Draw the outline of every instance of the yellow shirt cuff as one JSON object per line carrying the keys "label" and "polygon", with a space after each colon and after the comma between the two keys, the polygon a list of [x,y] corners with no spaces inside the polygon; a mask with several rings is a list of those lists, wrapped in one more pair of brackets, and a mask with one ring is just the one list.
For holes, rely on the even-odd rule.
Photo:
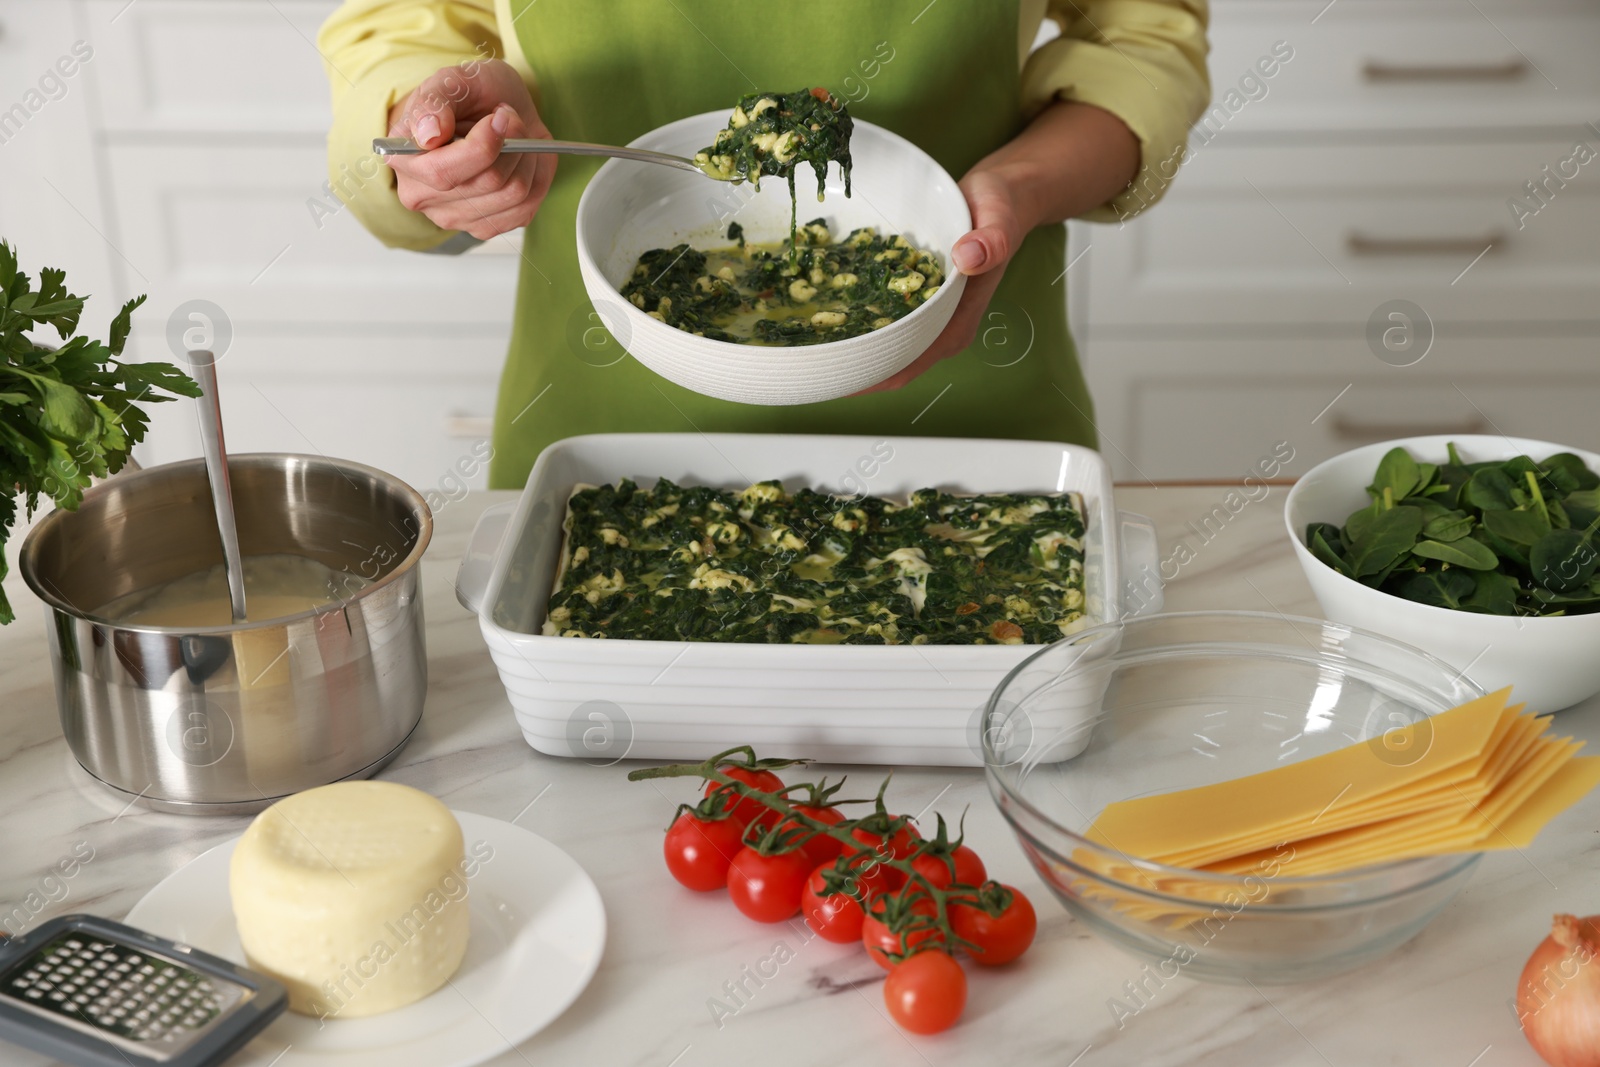
{"label": "yellow shirt cuff", "polygon": [[1048,42],[1030,56],[1023,70],[1022,90],[1024,114],[1030,118],[1055,100],[1074,101],[1097,106],[1121,119],[1141,142],[1141,168],[1129,187],[1108,203],[1081,216],[1088,221],[1120,221],[1135,215],[1161,198],[1186,156],[1189,126],[1200,116],[1211,95],[1205,63],[1205,20],[1176,6],[1164,6],[1157,34],[1151,26],[1138,27],[1142,41],[1119,42],[1119,29],[1132,35],[1133,26],[1100,23],[1109,39],[1091,40],[1064,37]]}

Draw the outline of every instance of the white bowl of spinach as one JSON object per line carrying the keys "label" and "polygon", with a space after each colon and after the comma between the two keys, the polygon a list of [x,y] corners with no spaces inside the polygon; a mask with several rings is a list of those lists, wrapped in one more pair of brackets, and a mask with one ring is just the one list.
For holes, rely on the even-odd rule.
{"label": "white bowl of spinach", "polygon": [[[849,170],[802,158],[799,183],[770,175],[759,184],[715,182],[693,172],[612,159],[597,171],[580,199],[575,227],[579,266],[594,313],[585,326],[603,326],[633,356],[662,377],[706,395],[750,404],[795,405],[847,396],[891,376],[924,352],[947,324],[964,289],[965,277],[949,269],[949,249],[971,226],[969,209],[955,179],[921,149],[886,129],[855,119],[848,133]],[[739,244],[774,245],[789,238],[797,202],[799,274],[789,269],[787,249],[766,253],[750,268],[774,275],[764,295],[775,316],[755,338],[732,339],[726,322],[679,321],[692,300],[695,315],[714,312],[707,298],[723,288],[716,251]],[[633,145],[693,158],[729,127],[728,110],[684,118],[638,138]],[[850,293],[862,297],[859,308],[833,305]]]}
{"label": "white bowl of spinach", "polygon": [[1600,692],[1600,531],[1600,455],[1547,442],[1487,435],[1418,437],[1376,444],[1344,453],[1313,468],[1291,489],[1285,504],[1285,523],[1308,580],[1328,619],[1373,630],[1424,649],[1455,665],[1489,690],[1509,685],[1537,711],[1556,711]]}

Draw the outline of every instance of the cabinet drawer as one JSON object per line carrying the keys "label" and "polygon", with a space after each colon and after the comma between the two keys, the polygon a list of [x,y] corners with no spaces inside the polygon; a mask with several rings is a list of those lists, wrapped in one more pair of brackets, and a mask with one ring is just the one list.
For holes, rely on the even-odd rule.
{"label": "cabinet drawer", "polygon": [[1600,450],[1600,360],[1595,359],[1600,337],[1509,341],[1443,337],[1420,364],[1402,369],[1384,365],[1367,350],[1364,340],[1272,341],[1222,338],[1156,342],[1089,339],[1086,366],[1101,433],[1101,448],[1120,480],[1241,477],[1282,441],[1295,450],[1287,473],[1296,476],[1323,459],[1375,441],[1429,433],[1496,433],[1555,441],[1573,447]]}
{"label": "cabinet drawer", "polygon": [[1600,68],[1592,60],[1600,41],[1600,9],[1591,3],[1558,0],[1536,3],[1393,0],[1250,0],[1214,3],[1210,63],[1215,105],[1201,131],[1307,132],[1340,130],[1509,129],[1557,125],[1581,127],[1600,113]]}
{"label": "cabinet drawer", "polygon": [[88,0],[89,37],[95,49],[96,83],[104,127],[111,133],[197,131],[228,133],[243,131],[301,131],[325,133],[331,121],[327,76],[314,42],[321,23],[339,6],[336,0]]}
{"label": "cabinet drawer", "polygon": [[[1088,229],[1093,323],[1135,326],[1169,323],[1363,323],[1378,305],[1395,298],[1412,299],[1437,321],[1600,320],[1595,294],[1600,278],[1600,158],[1575,162],[1573,138],[1550,137],[1479,144],[1242,146],[1237,142],[1203,147],[1181,173],[1166,200],[1126,225]],[[1524,188],[1548,166],[1555,175],[1539,201]],[[1585,146],[1600,153],[1600,136],[1591,132]],[[1515,198],[1525,206],[1515,213],[1507,202]]]}
{"label": "cabinet drawer", "polygon": [[[486,444],[474,434],[487,430],[505,351],[504,337],[396,336],[377,337],[267,336],[248,331],[238,335],[217,367],[229,447],[233,452],[272,451],[315,453],[362,462],[397,475],[422,492],[450,495],[466,483],[478,489],[486,486]],[[138,458],[147,465],[199,454],[194,405],[186,401],[151,406],[152,428]],[[144,358],[169,359],[158,324],[137,331],[130,347]]]}
{"label": "cabinet drawer", "polygon": [[[119,249],[137,273],[128,284],[150,292],[150,308],[164,315],[191,298],[205,298],[219,305],[235,321],[362,324],[445,323],[510,326],[520,255],[428,255],[385,248],[322,190],[325,171],[323,139],[306,137],[272,147],[112,145],[107,151],[120,233]],[[523,233],[516,231],[491,243],[497,247],[520,248]],[[341,210],[326,215],[328,203]]]}

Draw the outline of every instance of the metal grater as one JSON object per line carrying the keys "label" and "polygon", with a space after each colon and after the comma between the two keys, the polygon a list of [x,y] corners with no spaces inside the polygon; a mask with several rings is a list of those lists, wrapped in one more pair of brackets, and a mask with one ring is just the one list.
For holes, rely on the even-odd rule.
{"label": "metal grater", "polygon": [[278,983],[204,952],[107,920],[83,914],[53,919],[28,935],[0,942],[0,1038],[83,1067],[142,1067],[155,1064],[189,1067],[218,1064],[240,1048],[287,1007],[286,993]]}

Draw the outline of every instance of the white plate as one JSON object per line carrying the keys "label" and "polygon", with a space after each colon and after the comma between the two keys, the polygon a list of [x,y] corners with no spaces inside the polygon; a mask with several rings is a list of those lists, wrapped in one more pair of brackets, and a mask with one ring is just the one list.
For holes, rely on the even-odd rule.
{"label": "white plate", "polygon": [[[599,964],[605,942],[605,915],[597,888],[582,868],[559,847],[517,826],[477,814],[456,812],[470,856],[487,845],[492,851],[470,883],[471,940],[465,959],[453,979],[436,993],[405,1008],[372,1017],[322,1022],[309,1016],[286,1012],[229,1062],[229,1067],[454,1067],[469,1067],[501,1054],[555,1020],[585,988]],[[238,838],[207,851],[159,883],[128,913],[126,923],[244,964],[228,892],[229,862]]]}

